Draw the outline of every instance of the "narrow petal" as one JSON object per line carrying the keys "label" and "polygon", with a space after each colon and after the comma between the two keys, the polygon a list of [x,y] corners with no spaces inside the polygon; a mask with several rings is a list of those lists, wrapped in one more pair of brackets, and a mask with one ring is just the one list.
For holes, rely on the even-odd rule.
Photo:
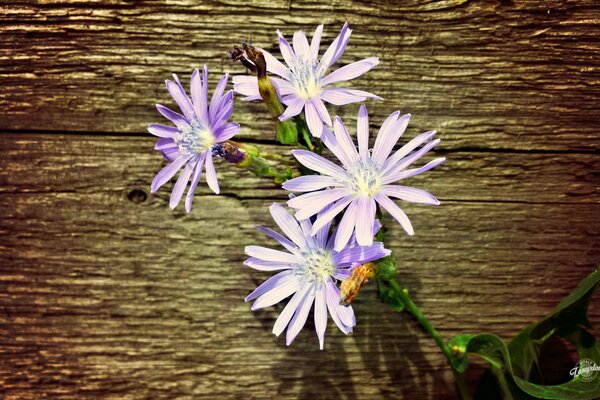
{"label": "narrow petal", "polygon": [[338,266],[351,265],[356,263],[361,264],[379,259],[388,255],[392,252],[384,248],[383,243],[380,242],[376,242],[369,246],[355,246],[349,247],[334,256],[333,260]]}
{"label": "narrow petal", "polygon": [[202,89],[201,93],[200,102],[199,113],[197,114],[200,121],[204,121],[209,122],[208,115],[208,109],[209,105],[208,100],[208,70],[207,65],[204,65],[202,73]]}
{"label": "narrow petal", "polygon": [[215,194],[219,194],[220,190],[217,178],[215,169],[213,163],[213,156],[209,151],[206,156],[205,166],[206,172],[206,177],[207,183],[210,188]]}
{"label": "narrow petal", "polygon": [[355,78],[362,75],[367,72],[373,68],[379,63],[379,59],[376,57],[372,57],[366,59],[349,64],[345,66],[334,71],[321,80],[321,86],[326,86],[338,82],[347,81]]}
{"label": "narrow petal", "polygon": [[[234,84],[233,88],[234,92],[240,94],[244,96],[260,96],[260,94],[257,81],[256,76],[252,76],[248,78],[254,78],[255,82],[246,82],[240,83],[234,76]],[[216,109],[215,112],[216,114]]]}
{"label": "narrow petal", "polygon": [[227,121],[231,116],[233,112],[233,91],[231,90],[226,93],[223,98],[220,108],[217,112],[215,117],[210,121],[210,127],[215,130],[219,128],[223,121]]}
{"label": "narrow petal", "polygon": [[289,281],[297,280],[292,271],[288,270],[277,273],[268,279],[260,285],[244,299],[247,302],[253,300],[282,284],[284,284]]}
{"label": "narrow petal", "polygon": [[344,197],[331,206],[327,211],[320,215],[318,217],[313,224],[312,234],[314,235],[324,226],[329,223],[355,198],[351,195]]}
{"label": "narrow petal", "polygon": [[[372,154],[372,159],[380,159],[376,155],[380,153],[380,149],[384,146],[385,138],[388,131],[392,129],[395,125],[400,114],[400,111],[396,111],[389,115],[381,126],[377,134]],[[384,156],[380,164],[381,166],[386,161]]]}
{"label": "narrow petal", "polygon": [[318,59],[320,44],[321,39],[323,30],[323,23],[316,28],[316,29],[311,41],[310,48],[311,59],[316,61]]}
{"label": "narrow petal", "polygon": [[278,317],[272,329],[272,333],[279,336],[287,326],[293,316],[301,303],[306,296],[311,286],[310,284],[305,284],[294,294]]}
{"label": "narrow petal", "polygon": [[379,165],[383,165],[388,157],[393,148],[398,141],[400,137],[404,132],[407,126],[411,116],[409,113],[399,118],[397,122],[388,126],[386,130],[382,129],[378,135],[374,149],[372,159]]}
{"label": "narrow petal", "polygon": [[405,201],[429,205],[439,205],[440,203],[434,196],[427,192],[423,190],[415,188],[403,186],[395,185],[384,185],[381,189],[384,194],[390,197],[398,198]]}
{"label": "narrow petal", "polygon": [[284,207],[274,202],[269,208],[271,214],[274,220],[286,236],[296,244],[301,249],[307,248],[308,245],[305,237],[296,219],[290,215]]}
{"label": "narrow petal", "polygon": [[373,98],[381,100],[381,98],[372,94],[367,92],[349,89],[331,87],[325,89],[321,92],[320,97],[322,100],[335,105],[345,105],[353,103],[362,102],[369,98]]}
{"label": "narrow petal", "polygon": [[255,227],[260,231],[266,234],[274,239],[287,249],[289,251],[295,254],[299,254],[299,247],[290,240],[286,238],[282,235],[277,232],[265,227],[259,226]]}
{"label": "narrow petal", "polygon": [[154,147],[155,150],[163,150],[167,149],[176,148],[178,149],[178,145],[172,140],[174,139],[166,138],[160,138],[156,143]]}
{"label": "narrow petal", "polygon": [[345,126],[340,118],[337,115],[334,120],[334,132],[340,146],[350,161],[351,165],[356,164],[359,160],[358,153],[354,144]]}
{"label": "narrow petal", "polygon": [[418,160],[424,155],[440,143],[440,139],[437,139],[427,144],[417,151],[414,152],[409,155],[401,160],[401,161],[384,172],[382,172],[382,184],[386,184],[394,182],[399,179],[396,178],[404,169],[412,164]]}
{"label": "narrow petal", "polygon": [[291,101],[288,101],[286,110],[278,117],[280,121],[284,121],[297,115],[302,111],[305,105],[305,100],[297,98],[292,98]]}
{"label": "narrow petal", "polygon": [[174,209],[180,201],[182,197],[191,176],[194,169],[195,163],[188,163],[179,177],[174,187],[170,197],[170,208]]}
{"label": "narrow petal", "polygon": [[287,181],[282,184],[282,187],[286,190],[294,192],[308,192],[325,188],[326,187],[331,186],[331,187],[339,185],[338,181],[331,177],[322,175],[304,175]]}
{"label": "narrow petal", "polygon": [[335,189],[325,190],[303,194],[287,201],[289,206],[298,210],[294,216],[299,220],[306,219],[317,213],[327,205],[333,203],[341,198],[349,195],[353,192],[348,188],[337,188]]}
{"label": "narrow petal", "polygon": [[266,261],[258,259],[254,257],[251,257],[244,261],[244,265],[257,270],[264,271],[272,271],[285,270],[293,267],[289,264],[283,263],[270,261]]}
{"label": "narrow petal", "polygon": [[333,303],[336,309],[337,313],[340,318],[341,322],[348,327],[351,328],[355,325],[355,320],[353,310],[350,306],[344,306],[340,304],[340,289],[334,284],[327,286],[327,290],[326,295]]}
{"label": "narrow petal", "polygon": [[159,112],[166,118],[168,119],[178,127],[186,127],[190,125],[183,115],[171,110],[163,105],[157,104],[156,107]]}
{"label": "narrow petal", "polygon": [[190,89],[192,101],[195,113],[199,120],[204,124],[208,124],[207,112],[206,109],[209,106],[203,100],[203,94],[204,90],[203,86],[208,82],[203,82],[199,70],[195,69],[191,76],[190,85]]}
{"label": "narrow petal", "polygon": [[205,163],[206,153],[200,155],[198,160],[195,166],[193,175],[191,179],[191,183],[186,196],[186,203],[185,201],[186,212],[191,212],[193,199],[193,196],[201,175],[202,169]]}
{"label": "narrow petal", "polygon": [[[322,226],[315,234],[315,238],[317,245],[321,248],[331,248],[331,246],[328,246],[328,241],[331,223],[331,221]],[[324,215],[333,205],[328,205],[322,209],[317,215],[317,219]],[[312,225],[310,234],[312,235]]]}
{"label": "narrow petal", "polygon": [[327,325],[327,307],[325,299],[325,285],[321,283],[316,289],[315,294],[314,319],[315,329],[319,340],[319,344],[321,351],[324,347],[324,340],[325,332]]}
{"label": "narrow petal", "polygon": [[341,32],[334,40],[327,49],[324,54],[319,64],[319,69],[323,71],[327,70],[342,54],[349,39],[351,31],[348,27],[348,23],[345,23],[342,28]]}
{"label": "narrow petal", "polygon": [[216,137],[217,142],[223,142],[234,137],[238,133],[240,129],[240,125],[234,122],[230,122],[223,125],[218,129],[214,133],[215,139]]}
{"label": "narrow petal", "polygon": [[323,130],[323,122],[316,109],[312,102],[307,102],[305,105],[305,115],[307,124],[310,131],[313,136],[319,138]]}
{"label": "narrow petal", "polygon": [[261,246],[245,246],[245,253],[250,256],[258,258],[266,261],[270,261],[293,264],[302,263],[303,259],[299,256],[281,251],[263,247]]}
{"label": "narrow petal", "polygon": [[166,86],[169,92],[181,110],[188,121],[192,121],[196,117],[193,106],[190,100],[181,85],[170,80],[165,80]]}
{"label": "narrow petal", "polygon": [[278,36],[279,34],[279,39],[280,51],[284,59],[288,66],[290,66],[294,65],[295,54],[292,48],[287,41],[283,36],[280,31],[277,31]]}
{"label": "narrow petal", "polygon": [[292,94],[295,92],[293,85],[289,82],[283,79],[278,78],[274,77],[271,77],[271,80],[276,88],[278,95],[281,97]]}
{"label": "narrow petal", "polygon": [[297,277],[292,276],[292,278],[285,281],[279,284],[275,287],[269,291],[259,297],[254,303],[251,308],[253,310],[259,309],[273,305],[279,302],[288,297],[295,292],[300,288],[300,283]]}
{"label": "narrow petal", "polygon": [[258,49],[263,53],[267,66],[267,71],[275,74],[289,81],[289,76],[290,74],[289,69],[272,55],[268,52],[261,48]]}
{"label": "narrow petal", "polygon": [[422,167],[403,171],[394,176],[395,181],[411,177],[420,174],[429,170],[441,164],[446,161],[446,157],[442,157],[431,161]]}
{"label": "narrow petal", "polygon": [[357,137],[358,141],[359,153],[362,159],[366,159],[369,154],[369,121],[367,109],[363,103],[359,110],[357,121]]}
{"label": "narrow petal", "polygon": [[331,126],[332,122],[329,113],[322,100],[318,97],[313,97],[311,101],[315,108],[320,118],[327,126]]}
{"label": "narrow petal", "polygon": [[342,181],[346,179],[347,173],[342,168],[321,156],[315,154],[309,151],[305,150],[293,149],[292,153],[297,160],[306,167],[322,174],[334,177]]}
{"label": "narrow petal", "polygon": [[347,21],[344,26],[340,35],[340,38],[333,56],[329,62],[329,66],[333,65],[344,53],[350,38],[352,31],[349,27]]}
{"label": "narrow petal", "polygon": [[209,119],[213,119],[216,114],[222,101],[223,95],[228,82],[228,76],[226,72],[220,79],[212,95],[209,107]]}
{"label": "narrow petal", "polygon": [[414,235],[414,230],[411,223],[407,216],[390,198],[383,194],[380,193],[375,196],[376,201],[393,217],[396,219],[407,233],[409,235]]}
{"label": "narrow petal", "polygon": [[147,129],[150,133],[158,137],[165,138],[172,138],[176,136],[179,132],[178,128],[163,125],[161,124],[150,124]]}
{"label": "narrow petal", "polygon": [[165,148],[160,150],[161,153],[165,159],[169,162],[171,162],[178,158],[181,154],[178,147],[172,147],[168,148]]}
{"label": "narrow petal", "polygon": [[369,197],[363,196],[358,198],[356,214],[356,238],[359,245],[366,246],[373,244],[373,227],[375,216],[376,206],[374,200]]}
{"label": "narrow petal", "polygon": [[295,53],[297,57],[301,57],[305,60],[311,60],[310,48],[305,33],[302,31],[296,31],[293,36],[293,48]]}
{"label": "narrow petal", "polygon": [[349,156],[347,154],[342,147],[335,135],[328,130],[325,126],[320,139],[325,145],[343,165],[346,170],[349,170],[354,167],[355,164],[353,159]]}
{"label": "narrow petal", "polygon": [[315,294],[313,290],[310,290],[301,302],[294,315],[290,323],[286,332],[286,345],[289,346],[293,341],[304,326],[306,322],[308,315],[314,301]]}
{"label": "narrow petal", "polygon": [[158,189],[171,179],[190,158],[190,156],[186,155],[182,155],[174,161],[163,168],[155,177],[152,182],[151,187],[151,193],[155,193]]}
{"label": "narrow petal", "polygon": [[356,216],[357,201],[350,202],[350,204],[344,214],[338,226],[336,233],[334,245],[334,249],[339,252],[343,250],[346,246],[349,241],[352,234],[355,228]]}
{"label": "narrow petal", "polygon": [[392,156],[387,159],[383,165],[382,172],[384,174],[392,168],[393,168],[406,156],[415,149],[425,143],[429,142],[435,135],[437,131],[429,131],[419,135],[411,140],[394,153]]}
{"label": "narrow petal", "polygon": [[[326,283],[326,287],[325,294],[327,307],[332,318],[340,330],[346,334],[352,332],[352,318],[348,318],[348,314],[344,309],[343,311],[344,306],[340,306],[339,302],[340,302],[339,290],[331,280]],[[350,322],[349,324],[346,322]]]}

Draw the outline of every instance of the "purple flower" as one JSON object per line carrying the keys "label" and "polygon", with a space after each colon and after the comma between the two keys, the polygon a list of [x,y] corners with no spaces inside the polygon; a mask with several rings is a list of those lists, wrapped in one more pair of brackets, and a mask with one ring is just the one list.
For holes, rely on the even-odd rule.
{"label": "purple flower", "polygon": [[[324,102],[340,105],[364,101],[368,98],[382,99],[365,91],[330,86],[338,82],[348,81],[364,74],[377,65],[380,60],[376,57],[372,57],[349,64],[328,74],[328,69],[343,55],[349,40],[351,32],[346,23],[337,37],[319,60],[319,49],[323,25],[318,26],[309,44],[304,32],[298,30],[293,37],[293,49],[278,30],[280,50],[287,66],[282,63],[266,51],[260,48],[266,59],[268,71],[281,77],[272,79],[277,87],[282,102],[287,105],[287,110],[278,118],[283,121],[297,115],[304,110],[306,121],[313,136],[320,137],[323,129],[323,123],[331,126],[332,122]],[[245,101],[261,99],[257,82],[257,77],[249,76],[234,76],[234,91],[246,96]]]}
{"label": "purple flower", "polygon": [[385,120],[378,133],[373,149],[369,151],[368,116],[366,108],[363,104],[359,110],[357,126],[358,152],[342,120],[336,116],[334,122],[334,135],[325,130],[321,139],[342,164],[342,167],[312,152],[301,150],[291,150],[297,160],[306,167],[320,173],[322,175],[306,175],[284,182],[283,187],[287,190],[298,192],[310,192],[288,200],[288,205],[298,210],[295,215],[298,220],[303,220],[317,213],[327,206],[331,206],[328,211],[320,214],[313,226],[311,233],[314,235],[344,209],[346,210],[339,224],[334,248],[338,250],[343,249],[354,231],[359,244],[364,246],[373,244],[372,234],[377,204],[393,216],[410,236],[414,233],[412,226],[407,216],[389,197],[412,202],[431,205],[439,205],[439,201],[429,193],[419,189],[391,184],[397,181],[420,174],[442,163],[446,158],[438,158],[419,168],[406,169],[439,143],[439,139],[433,140],[436,131],[425,132],[413,139],[390,156],[390,152],[407,127],[410,117],[409,113],[400,117],[399,111],[394,112]]}
{"label": "purple flower", "polygon": [[239,123],[227,122],[233,111],[233,91],[224,92],[228,79],[228,74],[223,75],[219,81],[210,101],[208,99],[208,70],[204,65],[202,77],[197,69],[193,73],[191,79],[191,100],[187,95],[177,76],[173,75],[175,81],[166,80],[167,89],[181,110],[183,115],[157,104],[158,111],[173,123],[175,127],[156,124],[149,125],[148,129],[150,133],[160,138],[154,148],[161,152],[170,163],[157,174],[151,185],[151,193],[155,192],[168,181],[182,168],[184,168],[173,189],[170,199],[170,207],[174,209],[181,199],[188,183],[191,182],[186,198],[185,206],[187,212],[191,212],[193,195],[201,175],[203,166],[205,166],[208,186],[218,195],[219,187],[213,161],[213,153],[218,154],[219,144],[233,137],[240,129]]}
{"label": "purple flower", "polygon": [[[286,344],[290,345],[304,325],[313,304],[315,326],[321,349],[323,349],[328,311],[340,330],[346,334],[352,331],[355,321],[353,309],[349,306],[340,306],[340,292],[334,280],[346,280],[355,266],[390,255],[390,251],[384,248],[382,243],[376,242],[366,247],[357,246],[354,240],[339,251],[333,249],[334,234],[329,238],[330,223],[324,224],[315,236],[311,235],[312,225],[309,219],[299,222],[292,217],[281,205],[275,203],[270,208],[271,215],[285,236],[265,227],[256,227],[261,231],[279,242],[287,251],[276,250],[259,246],[247,246],[245,250],[250,257],[245,261],[245,265],[261,271],[281,271],[267,280],[246,297],[246,301],[255,300],[251,310],[255,310],[273,305],[293,295],[277,319],[273,328],[273,333],[279,336],[287,326]],[[376,224],[373,229],[378,230],[380,226]]]}

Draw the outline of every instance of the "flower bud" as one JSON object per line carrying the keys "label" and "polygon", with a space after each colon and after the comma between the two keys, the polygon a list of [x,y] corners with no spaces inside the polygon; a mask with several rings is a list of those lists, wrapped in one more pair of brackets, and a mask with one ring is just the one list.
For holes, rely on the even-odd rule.
{"label": "flower bud", "polygon": [[279,99],[279,95],[276,87],[271,80],[267,73],[267,65],[263,53],[258,49],[253,46],[244,43],[241,49],[235,45],[233,50],[230,55],[234,61],[239,61],[253,72],[257,73],[259,92],[263,101],[276,121],[276,129],[278,141],[283,144],[295,144],[298,140],[298,131],[296,125],[290,120],[280,121],[278,117],[284,113],[285,109]]}

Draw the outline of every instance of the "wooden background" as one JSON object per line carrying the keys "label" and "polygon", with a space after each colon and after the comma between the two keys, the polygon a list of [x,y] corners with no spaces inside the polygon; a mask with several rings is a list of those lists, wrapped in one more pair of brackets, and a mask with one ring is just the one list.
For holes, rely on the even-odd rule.
{"label": "wooden background", "polygon": [[[212,84],[221,72],[246,73],[241,66],[230,63],[228,50],[245,39],[276,52],[276,28],[290,36],[297,28],[310,32],[320,23],[326,23],[324,42],[329,43],[347,20],[354,32],[339,66],[369,56],[380,56],[380,66],[352,84],[385,97],[384,103],[368,102],[373,131],[396,108],[414,115],[405,138],[436,128],[443,140],[434,156],[446,155],[447,164],[409,183],[430,190],[443,202],[441,207],[405,205],[417,233],[409,238],[395,225],[390,245],[399,257],[401,281],[447,339],[458,333],[492,331],[508,339],[529,322],[544,315],[600,262],[600,166],[598,124],[600,120],[600,5],[595,1],[304,1],[196,1],[43,0],[0,2],[0,397],[8,399],[143,399],[200,398],[455,399],[451,373],[439,351],[406,315],[395,314],[377,300],[372,286],[356,301],[357,327],[347,338],[330,323],[324,351],[320,351],[310,322],[290,348],[270,333],[280,307],[253,313],[242,298],[269,275],[243,267],[243,245],[270,243],[252,227],[257,223],[271,225],[266,206],[286,195],[271,183],[221,164],[217,166],[223,194],[213,197],[203,183],[192,213],[168,209],[169,184],[155,195],[149,195],[150,180],[161,167],[161,157],[152,150],[154,139],[144,130],[148,123],[161,121],[153,103],[175,106],[162,83],[174,71],[187,80],[193,68],[209,64]],[[285,154],[290,149],[275,146],[272,123],[260,105],[236,101],[235,119],[243,125],[239,138]],[[352,126],[357,105],[335,110]],[[591,322],[600,323],[597,295],[591,310]]]}

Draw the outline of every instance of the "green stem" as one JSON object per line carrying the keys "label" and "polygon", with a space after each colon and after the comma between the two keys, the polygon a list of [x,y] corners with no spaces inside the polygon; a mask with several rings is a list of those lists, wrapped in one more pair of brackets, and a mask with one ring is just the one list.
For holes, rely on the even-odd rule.
{"label": "green stem", "polygon": [[406,310],[411,313],[424,329],[434,340],[446,358],[452,369],[462,399],[467,400],[471,400],[472,398],[464,379],[464,375],[455,370],[453,367],[452,361],[454,357],[449,347],[428,319],[424,315],[417,305],[413,302],[408,293],[408,290],[401,288],[396,279],[391,279],[387,281],[401,300],[404,305]]}

